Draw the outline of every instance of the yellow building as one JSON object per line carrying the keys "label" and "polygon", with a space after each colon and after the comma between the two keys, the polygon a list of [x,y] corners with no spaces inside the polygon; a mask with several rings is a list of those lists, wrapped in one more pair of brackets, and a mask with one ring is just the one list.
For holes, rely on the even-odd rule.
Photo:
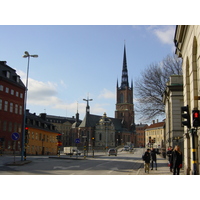
{"label": "yellow building", "polygon": [[27,120],[26,127],[28,127],[28,132],[26,150],[26,154],[33,155],[47,155],[51,154],[52,155],[56,155],[58,150],[57,141],[56,137],[59,133],[60,132],[56,131],[55,126],[52,124],[44,120],[42,117],[36,116],[36,114],[32,114],[27,111],[26,117],[27,115]]}
{"label": "yellow building", "polygon": [[151,147],[155,148],[159,148],[159,149],[163,147],[164,141],[164,130],[165,122],[161,122],[155,123],[155,121],[153,121],[153,124],[152,124],[145,129],[145,144],[146,148]]}

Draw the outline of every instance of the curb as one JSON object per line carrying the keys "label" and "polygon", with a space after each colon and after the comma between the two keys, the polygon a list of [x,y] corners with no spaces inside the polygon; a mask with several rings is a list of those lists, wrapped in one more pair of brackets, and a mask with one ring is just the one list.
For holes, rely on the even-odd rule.
{"label": "curb", "polygon": [[21,166],[25,164],[31,163],[33,161],[16,161],[18,162],[7,163],[4,165],[9,166]]}

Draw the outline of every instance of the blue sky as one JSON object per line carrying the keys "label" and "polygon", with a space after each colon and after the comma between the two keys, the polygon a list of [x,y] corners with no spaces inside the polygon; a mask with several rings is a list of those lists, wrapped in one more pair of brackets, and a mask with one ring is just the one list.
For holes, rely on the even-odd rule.
{"label": "blue sky", "polygon": [[[31,58],[30,63],[28,97],[28,101],[27,108],[33,113],[39,114],[45,111],[50,115],[66,116],[71,117],[77,112],[77,104],[80,115],[80,119],[84,119],[86,103],[82,100],[88,96],[94,100],[90,104],[92,114],[102,115],[105,111],[109,117],[114,117],[116,98],[116,86],[117,78],[121,82],[123,54],[124,43],[126,44],[127,62],[128,67],[129,83],[132,78],[134,83],[143,70],[152,63],[160,61],[169,54],[174,54],[174,48],[173,39],[175,30],[175,26],[165,25],[166,26],[115,25],[106,25],[101,26],[95,25],[81,26],[77,25],[73,26],[69,25],[31,26],[6,26],[0,25],[0,31],[1,35],[0,40],[0,60],[5,60],[9,66],[17,70],[17,72],[25,83],[25,79],[27,64],[27,59],[21,57],[26,50],[31,54],[38,54],[39,58]],[[136,112],[136,123],[137,121],[137,114]]]}

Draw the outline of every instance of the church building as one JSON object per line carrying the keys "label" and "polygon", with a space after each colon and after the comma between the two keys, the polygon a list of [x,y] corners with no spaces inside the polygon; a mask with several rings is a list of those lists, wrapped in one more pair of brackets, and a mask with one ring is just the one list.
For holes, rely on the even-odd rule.
{"label": "church building", "polygon": [[107,148],[115,147],[121,145],[129,145],[133,144],[134,140],[135,127],[134,118],[133,90],[133,82],[131,83],[131,87],[129,86],[127,65],[126,54],[126,49],[124,45],[123,63],[122,70],[121,84],[122,85],[118,86],[118,82],[117,80],[116,97],[116,103],[115,118],[107,117],[106,112],[102,116],[90,114],[90,108],[89,103],[90,99],[87,99],[86,114],[82,122],[77,126],[72,125],[72,136],[74,134],[81,140],[80,146],[84,145],[91,149],[92,147],[96,149]]}

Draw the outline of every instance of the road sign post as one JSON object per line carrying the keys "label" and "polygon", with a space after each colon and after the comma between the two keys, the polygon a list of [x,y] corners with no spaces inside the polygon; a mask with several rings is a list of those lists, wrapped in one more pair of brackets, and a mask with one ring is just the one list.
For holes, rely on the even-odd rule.
{"label": "road sign post", "polygon": [[19,138],[20,137],[19,133],[15,133],[17,132],[13,133],[12,133],[11,137],[13,141],[14,139],[14,146],[13,144],[14,148],[13,147],[14,150],[14,164],[15,162],[15,154],[16,142]]}

